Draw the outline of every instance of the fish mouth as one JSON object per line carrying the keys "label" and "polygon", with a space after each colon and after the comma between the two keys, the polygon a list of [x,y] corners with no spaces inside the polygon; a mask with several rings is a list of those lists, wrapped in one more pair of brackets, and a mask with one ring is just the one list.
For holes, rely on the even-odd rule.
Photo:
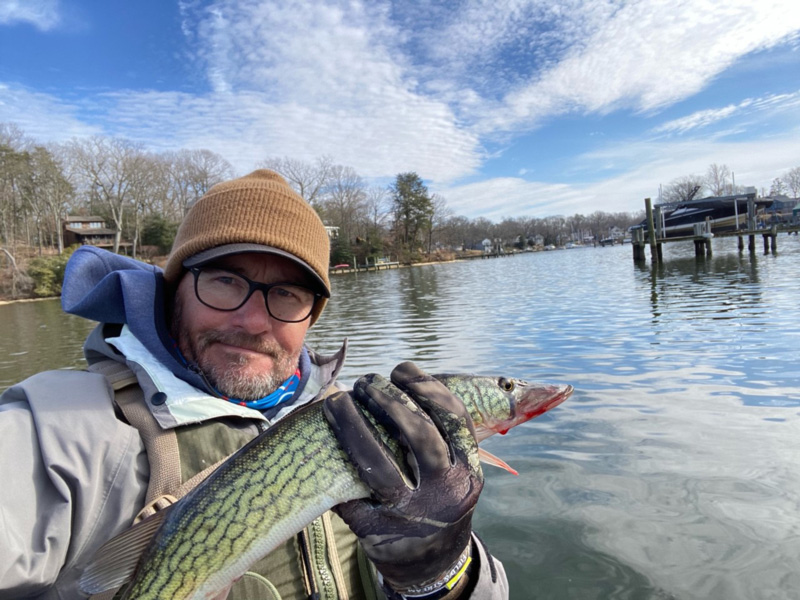
{"label": "fish mouth", "polygon": [[526,420],[534,418],[546,412],[562,403],[571,396],[574,390],[574,386],[567,384],[561,384],[557,385],[538,385],[526,391],[517,404],[518,409],[522,412]]}

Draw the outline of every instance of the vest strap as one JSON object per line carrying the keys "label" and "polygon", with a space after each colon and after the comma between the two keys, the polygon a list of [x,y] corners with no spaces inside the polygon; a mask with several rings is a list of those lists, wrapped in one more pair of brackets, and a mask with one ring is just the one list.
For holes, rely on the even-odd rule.
{"label": "vest strap", "polygon": [[105,376],[115,393],[115,402],[130,425],[137,429],[142,439],[147,454],[150,467],[150,476],[145,503],[148,507],[159,498],[168,494],[174,494],[181,485],[180,461],[177,437],[172,429],[162,429],[146,405],[144,394],[133,371],[125,364],[109,359],[89,365],[89,371]]}

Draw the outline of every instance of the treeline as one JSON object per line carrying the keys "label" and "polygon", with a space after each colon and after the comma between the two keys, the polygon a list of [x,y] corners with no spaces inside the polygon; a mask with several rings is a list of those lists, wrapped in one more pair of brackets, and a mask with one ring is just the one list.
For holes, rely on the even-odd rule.
{"label": "treeline", "polygon": [[232,166],[222,157],[207,150],[187,150],[159,153],[147,151],[142,145],[123,139],[104,137],[77,139],[64,144],[38,144],[13,125],[0,124],[0,245],[6,248],[15,248],[21,245],[38,249],[51,248],[62,254],[64,247],[62,222],[68,216],[100,216],[114,232],[114,250],[118,251],[123,238],[129,242],[135,257],[143,244],[149,244],[168,249],[171,244],[175,226],[182,218],[189,204],[216,183],[235,175]]}
{"label": "treeline", "polygon": [[[725,164],[711,163],[704,175],[692,174],[682,176],[674,179],[661,190],[661,202],[679,202],[711,196],[724,196],[745,193],[749,191],[759,191],[754,188],[735,184],[734,172]],[[800,198],[800,167],[795,167],[773,180],[769,190],[761,189],[759,195],[775,197],[789,195],[793,198]]]}
{"label": "treeline", "polygon": [[[135,257],[147,258],[168,253],[178,225],[190,205],[216,183],[239,175],[225,158],[209,150],[149,151],[143,145],[124,139],[98,136],[73,140],[62,144],[40,144],[13,124],[0,124],[0,249],[9,263],[22,256],[65,253],[62,222],[69,216],[100,216],[114,233],[114,251],[122,246]],[[560,245],[569,241],[607,237],[614,226],[622,231],[642,218],[641,214],[596,212],[590,215],[556,216],[542,218],[510,217],[496,223],[484,218],[472,219],[452,214],[444,198],[429,192],[417,173],[400,173],[389,187],[371,186],[351,167],[339,165],[327,156],[311,162],[287,158],[266,158],[258,166],[278,170],[315,209],[332,232],[332,264],[363,262],[385,256],[405,262],[441,257],[463,250],[481,248],[485,239],[506,247],[528,248],[536,243]]]}

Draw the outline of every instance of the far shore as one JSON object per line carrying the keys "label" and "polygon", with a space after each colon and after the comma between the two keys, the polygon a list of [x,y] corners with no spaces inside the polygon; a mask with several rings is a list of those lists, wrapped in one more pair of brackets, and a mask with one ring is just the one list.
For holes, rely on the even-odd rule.
{"label": "far shore", "polygon": [[3,305],[18,303],[31,302],[43,301],[50,300],[56,300],[60,298],[60,296],[52,296],[50,297],[27,298],[11,299],[0,299],[0,306]]}
{"label": "far shore", "polygon": [[[457,256],[451,259],[448,259],[401,264],[397,265],[397,268],[401,268],[436,265],[461,262],[470,258],[469,256]],[[60,298],[60,296],[48,296],[50,297],[24,298],[19,298],[15,299],[9,298],[4,298],[0,297],[0,306],[17,303],[32,302],[52,300],[56,300]],[[329,272],[332,275],[339,273],[336,270],[330,269]],[[341,274],[345,274],[348,272],[346,271]],[[358,271],[362,270],[361,266]]]}

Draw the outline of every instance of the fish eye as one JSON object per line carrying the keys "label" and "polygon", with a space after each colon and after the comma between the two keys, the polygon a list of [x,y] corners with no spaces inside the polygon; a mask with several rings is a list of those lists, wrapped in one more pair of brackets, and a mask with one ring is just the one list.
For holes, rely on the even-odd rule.
{"label": "fish eye", "polygon": [[515,387],[514,381],[509,379],[503,378],[498,379],[498,384],[501,389],[507,392],[513,391]]}

